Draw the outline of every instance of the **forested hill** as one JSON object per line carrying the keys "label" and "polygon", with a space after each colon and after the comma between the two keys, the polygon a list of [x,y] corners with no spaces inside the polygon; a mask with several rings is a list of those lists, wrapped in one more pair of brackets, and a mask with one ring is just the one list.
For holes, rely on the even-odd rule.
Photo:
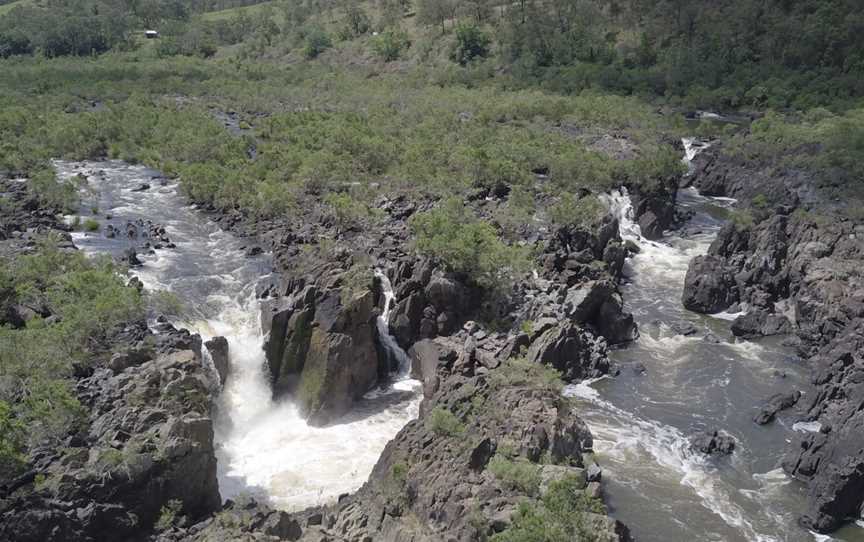
{"label": "forested hill", "polygon": [[[0,56],[27,55],[88,55],[139,48],[142,29],[158,29],[166,39],[160,43],[159,55],[214,55],[219,46],[245,42],[261,47],[282,46],[282,52],[301,48],[311,56],[335,43],[371,37],[372,33],[391,32],[379,47],[385,57],[399,56],[422,32],[431,36],[422,49],[415,48],[411,56],[427,55],[435,49],[435,28],[442,43],[455,42],[451,59],[464,65],[488,56],[516,85],[540,85],[551,91],[570,93],[593,87],[625,94],[686,97],[694,103],[732,108],[799,108],[848,103],[849,99],[864,95],[864,11],[859,0],[520,0],[515,2],[492,0],[377,0],[366,2],[347,0],[266,1],[259,9],[229,9],[253,3],[248,0],[149,0],[129,2],[118,0],[20,0],[0,3]],[[218,16],[200,15],[220,9]]]}

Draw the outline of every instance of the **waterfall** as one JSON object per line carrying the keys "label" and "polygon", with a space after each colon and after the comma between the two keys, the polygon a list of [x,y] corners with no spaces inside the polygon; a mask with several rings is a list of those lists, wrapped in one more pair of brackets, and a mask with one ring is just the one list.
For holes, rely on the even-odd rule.
{"label": "waterfall", "polygon": [[395,360],[397,368],[394,375],[394,380],[401,380],[407,378],[411,370],[411,362],[409,357],[406,353],[399,345],[394,336],[390,333],[389,324],[389,318],[395,304],[395,293],[390,280],[384,272],[379,269],[375,269],[375,276],[379,278],[384,296],[383,310],[377,319],[377,328],[380,339],[389,357],[388,361]]}
{"label": "waterfall", "polygon": [[[67,180],[81,173],[87,176],[92,190],[83,194],[79,215],[121,228],[129,221],[152,220],[164,225],[176,249],[139,253],[144,264],[133,271],[149,289],[171,291],[192,314],[174,324],[200,334],[204,340],[219,335],[228,339],[230,375],[216,401],[214,412],[214,441],[220,494],[224,500],[248,493],[282,510],[296,510],[336,501],[339,495],[356,491],[367,479],[387,443],[419,413],[420,383],[407,377],[411,367],[408,358],[390,334],[387,323],[395,295],[388,280],[381,274],[386,303],[377,325],[381,340],[398,365],[392,384],[359,400],[348,414],[326,427],[310,427],[290,397],[273,400],[262,347],[263,339],[260,323],[260,304],[255,291],[256,283],[270,273],[269,255],[246,257],[243,243],[190,206],[175,185],[159,185],[140,193],[131,190],[159,175],[157,171],[116,161],[81,163],[55,162],[59,177]],[[132,241],[124,235],[109,239],[100,232],[72,232],[76,244],[88,254],[122,254]]]}

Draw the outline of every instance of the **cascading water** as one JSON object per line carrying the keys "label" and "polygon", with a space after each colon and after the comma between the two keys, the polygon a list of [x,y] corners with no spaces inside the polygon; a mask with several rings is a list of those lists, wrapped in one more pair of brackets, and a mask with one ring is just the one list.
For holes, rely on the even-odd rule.
{"label": "cascading water", "polygon": [[396,369],[395,381],[403,380],[409,374],[411,367],[411,362],[408,356],[398,344],[395,338],[390,334],[389,325],[389,317],[395,304],[395,293],[389,279],[385,273],[380,270],[376,270],[375,274],[378,278],[381,284],[384,297],[383,309],[377,320],[377,328],[379,336],[386,350],[395,362]]}
{"label": "cascading water", "polygon": [[[727,198],[707,198],[690,189],[679,192],[679,206],[694,213],[682,229],[654,242],[643,238],[626,193],[613,193],[606,201],[620,220],[621,236],[638,244],[641,251],[627,262],[622,292],[627,305],[641,327],[639,340],[611,354],[622,367],[622,375],[568,387],[565,391],[582,405],[580,412],[595,436],[595,447],[605,471],[605,492],[615,516],[630,526],[639,541],[713,540],[718,541],[813,541],[814,535],[798,527],[795,518],[803,503],[803,489],[778,468],[788,440],[794,430],[813,430],[804,426],[787,427],[782,419],[765,428],[751,422],[759,403],[773,393],[794,388],[809,390],[806,368],[773,338],[752,342],[734,340],[728,329],[729,314],[706,316],[688,312],[682,307],[681,296],[688,263],[695,256],[706,253],[734,201]],[[701,431],[718,429],[731,434],[738,442],[733,456],[712,459],[690,449],[689,437]],[[692,139],[685,139],[685,161],[688,165],[705,144]],[[697,332],[687,336],[675,332],[687,323]],[[837,540],[861,540],[848,532],[834,535]]]}
{"label": "cascading water", "polygon": [[[389,333],[386,323],[394,294],[388,280],[381,281],[388,304],[377,325],[382,339],[401,367],[391,386],[368,393],[348,415],[327,427],[309,427],[289,398],[274,402],[266,369],[255,285],[271,272],[269,256],[245,257],[241,241],[223,231],[186,203],[174,184],[160,184],[157,171],[114,161],[83,163],[55,162],[59,177],[68,179],[80,173],[88,177],[88,189],[84,191],[80,217],[98,219],[103,227],[113,223],[121,233],[111,239],[98,232],[72,234],[77,245],[88,253],[107,253],[118,255],[134,243],[126,235],[125,224],[147,219],[163,224],[176,248],[138,255],[144,264],[132,270],[149,290],[170,290],[188,309],[188,314],[174,323],[201,334],[204,339],[219,335],[229,340],[230,376],[218,398],[214,418],[220,492],[224,500],[245,493],[261,498],[282,509],[295,510],[335,500],[339,495],[358,489],[368,476],[388,441],[409,421],[417,417],[421,398],[419,382],[407,378],[410,362]],[[150,189],[135,191],[143,182],[152,185]]]}

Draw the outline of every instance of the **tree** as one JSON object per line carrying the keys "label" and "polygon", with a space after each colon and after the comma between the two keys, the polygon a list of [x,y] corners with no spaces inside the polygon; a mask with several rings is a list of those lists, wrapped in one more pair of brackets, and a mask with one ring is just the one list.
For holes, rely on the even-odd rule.
{"label": "tree", "polygon": [[458,198],[450,198],[433,210],[415,215],[410,224],[415,236],[416,247],[418,251],[437,259],[452,271],[463,273],[480,286],[492,288],[509,283],[515,275],[527,269],[529,262],[526,251],[519,247],[505,245],[498,236],[494,228],[488,223],[477,219]]}
{"label": "tree", "polygon": [[480,28],[473,24],[467,23],[459,23],[456,28],[456,42],[451,55],[452,60],[459,63],[461,65],[465,65],[475,58],[484,57],[488,54],[491,38],[483,32]]}
{"label": "tree", "polygon": [[417,19],[421,24],[440,25],[442,30],[442,34],[446,32],[446,21],[450,18],[454,16],[455,3],[451,0],[418,0],[417,11]]}

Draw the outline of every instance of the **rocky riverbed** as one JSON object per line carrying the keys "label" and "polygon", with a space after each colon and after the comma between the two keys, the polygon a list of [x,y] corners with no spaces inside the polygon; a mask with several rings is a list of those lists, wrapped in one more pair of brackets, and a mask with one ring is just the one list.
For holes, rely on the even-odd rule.
{"label": "rocky riverbed", "polygon": [[[685,301],[693,310],[714,311],[736,306],[744,312],[731,326],[734,334],[753,338],[791,332],[791,342],[809,363],[816,392],[797,402],[799,419],[810,428],[790,443],[782,469],[808,485],[807,507],[801,516],[802,524],[819,532],[831,531],[849,519],[861,517],[864,500],[864,449],[862,445],[862,394],[861,377],[864,364],[861,335],[864,306],[861,271],[864,260],[864,226],[836,212],[839,204],[824,197],[802,171],[743,161],[717,145],[697,158],[694,185],[705,194],[735,197],[742,201],[752,220],[729,223],[722,230],[705,257],[692,262],[686,278],[690,289]],[[780,401],[780,406],[794,406],[796,400]]]}
{"label": "rocky riverbed", "polygon": [[[685,276],[683,300],[663,299],[673,310],[734,314],[730,332],[743,340],[784,333],[814,369],[815,393],[802,396],[791,388],[766,398],[755,418],[768,423],[783,409],[792,409],[805,431],[791,444],[782,468],[810,487],[802,524],[816,531],[828,531],[861,514],[862,454],[860,447],[861,301],[857,263],[861,255],[860,226],[848,221],[823,222],[804,211],[821,204],[797,174],[781,175],[730,159],[717,143],[696,158],[693,176],[659,180],[650,193],[633,187],[631,228],[638,225],[640,237],[633,237],[614,205],[592,225],[555,228],[541,220],[525,228],[520,237],[539,246],[535,271],[519,278],[510,290],[496,296],[411,250],[408,219],[436,202],[381,195],[375,203],[380,219],[374,228],[343,227],[314,205],[297,217],[266,221],[234,211],[188,207],[172,182],[149,170],[116,163],[58,164],[60,169],[104,184],[98,213],[81,211],[100,223],[96,233],[75,233],[27,196],[26,182],[2,181],[16,205],[3,224],[4,254],[22,252],[48,230],[64,232],[63,248],[110,253],[132,267],[139,288],[167,289],[192,306],[191,313],[131,323],[98,353],[94,370],[76,375],[78,400],[90,411],[87,431],[69,435],[68,447],[34,452],[28,474],[3,484],[0,534],[11,540],[109,540],[115,537],[169,541],[216,540],[476,540],[511,528],[521,506],[538,506],[555,482],[572,481],[589,498],[603,498],[601,465],[595,464],[593,427],[599,402],[571,400],[539,367],[554,367],[572,389],[585,391],[597,378],[655,370],[618,353],[647,332],[642,344],[657,340],[653,322],[640,331],[621,289],[627,258],[663,239],[664,231],[687,222],[676,206],[679,185],[691,183],[706,195],[753,199],[747,178],[759,175],[774,207],[754,209],[752,222],[732,221],[722,227],[705,255],[693,259]],[[718,426],[681,441],[693,453],[719,457],[739,453],[738,441]],[[590,508],[583,521],[602,540],[630,540],[629,530],[601,509]],[[492,190],[472,195],[465,203],[478,216],[490,218],[507,205],[507,193]],[[713,344],[721,340],[682,319],[669,324],[676,334]],[[504,467],[531,472],[529,484],[508,479]],[[27,318],[24,309],[4,316],[11,322]],[[166,507],[176,514],[162,522]]]}

